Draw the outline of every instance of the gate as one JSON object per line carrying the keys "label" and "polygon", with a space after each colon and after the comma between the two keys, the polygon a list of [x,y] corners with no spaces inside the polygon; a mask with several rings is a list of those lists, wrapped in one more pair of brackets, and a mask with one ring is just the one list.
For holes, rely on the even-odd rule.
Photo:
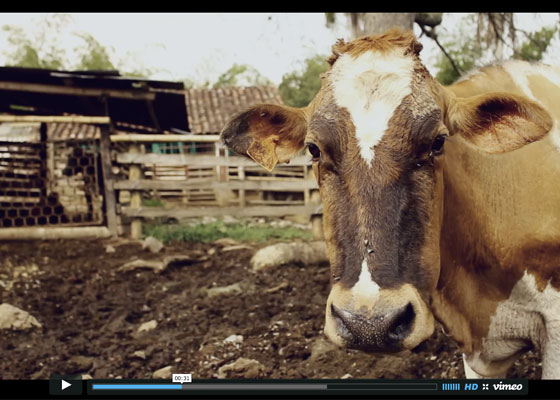
{"label": "gate", "polygon": [[[24,124],[0,124],[0,238],[14,236],[24,238],[31,233],[30,237],[37,237],[37,232],[55,232],[57,228],[95,227],[104,228],[107,224],[104,176],[108,171],[103,171],[101,151],[101,131],[100,126],[71,123],[28,123]],[[76,229],[67,232],[61,236],[72,237]]]}

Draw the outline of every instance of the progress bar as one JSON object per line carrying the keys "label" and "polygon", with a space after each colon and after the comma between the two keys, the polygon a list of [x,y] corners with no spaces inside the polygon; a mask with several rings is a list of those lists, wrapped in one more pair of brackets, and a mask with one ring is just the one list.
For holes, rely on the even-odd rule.
{"label": "progress bar", "polygon": [[95,384],[95,383],[91,385],[93,390],[182,390],[182,384]]}
{"label": "progress bar", "polygon": [[392,391],[411,390],[438,391],[438,383],[373,383],[315,384],[264,384],[223,384],[219,383],[213,384],[198,384],[194,383],[182,384],[94,384],[91,385],[93,390],[188,390],[217,391],[226,390],[230,391],[275,390],[286,390],[290,391],[297,390],[373,390]]}

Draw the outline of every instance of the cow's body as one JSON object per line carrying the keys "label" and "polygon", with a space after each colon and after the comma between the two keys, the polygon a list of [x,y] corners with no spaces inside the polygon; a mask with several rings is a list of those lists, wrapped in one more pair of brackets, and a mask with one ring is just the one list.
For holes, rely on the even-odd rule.
{"label": "cow's body", "polygon": [[[534,346],[542,350],[547,346],[557,347],[554,351],[542,352],[547,354],[560,353],[560,207],[560,133],[557,128],[560,117],[560,71],[547,67],[516,61],[497,66],[490,67],[449,88],[462,97],[495,91],[506,91],[526,96],[541,103],[554,117],[556,124],[545,138],[515,151],[502,154],[486,154],[474,149],[459,137],[452,137],[446,145],[445,185],[444,216],[441,245],[442,265],[438,287],[432,306],[435,315],[444,325],[450,334],[462,345],[471,368],[486,376],[502,376],[522,351]],[[549,377],[560,376],[560,358],[545,359],[543,369]]]}
{"label": "cow's body", "polygon": [[560,70],[518,62],[489,67],[446,89],[433,80],[417,57],[421,47],[410,34],[394,31],[335,45],[330,70],[323,78],[322,90],[308,107],[301,109],[263,105],[237,115],[223,131],[224,142],[239,153],[246,154],[269,169],[293,156],[306,143],[312,155],[323,203],[325,233],[333,280],[326,310],[325,334],[338,345],[374,352],[412,349],[433,333],[435,317],[464,350],[466,376],[502,377],[515,359],[527,349],[535,347],[543,353],[543,378],[560,378]]}

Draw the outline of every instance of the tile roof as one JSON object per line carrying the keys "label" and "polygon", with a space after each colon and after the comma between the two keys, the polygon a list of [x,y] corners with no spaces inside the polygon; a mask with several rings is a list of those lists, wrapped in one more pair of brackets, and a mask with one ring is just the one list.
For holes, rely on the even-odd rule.
{"label": "tile roof", "polygon": [[252,105],[259,103],[283,104],[282,100],[276,86],[254,86],[252,87],[226,87],[215,89],[189,89],[185,90],[189,126],[192,134],[219,134],[230,117],[235,113],[239,112]]}

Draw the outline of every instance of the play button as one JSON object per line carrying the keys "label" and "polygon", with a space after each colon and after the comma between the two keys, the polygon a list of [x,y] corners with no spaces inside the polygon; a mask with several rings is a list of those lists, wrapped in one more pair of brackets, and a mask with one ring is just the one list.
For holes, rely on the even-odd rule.
{"label": "play button", "polygon": [[66,381],[62,379],[61,382],[61,390],[64,390],[72,385],[73,384],[69,383]]}
{"label": "play button", "polygon": [[51,395],[78,395],[82,394],[82,383],[80,375],[74,376],[53,375],[50,379],[49,384],[49,391]]}

